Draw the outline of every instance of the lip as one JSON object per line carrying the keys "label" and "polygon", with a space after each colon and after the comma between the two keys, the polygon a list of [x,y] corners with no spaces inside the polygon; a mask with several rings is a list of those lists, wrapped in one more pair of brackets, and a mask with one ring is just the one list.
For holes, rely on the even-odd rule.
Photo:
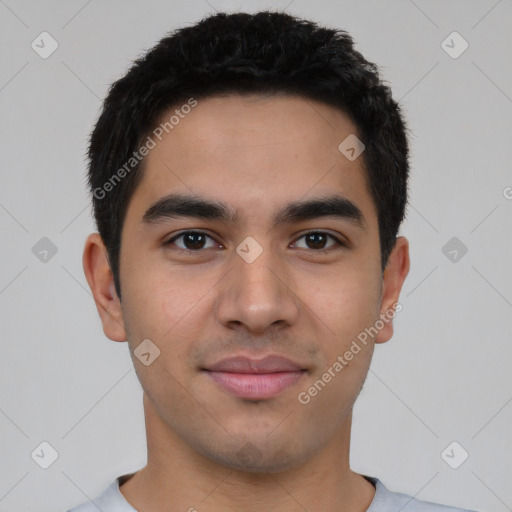
{"label": "lip", "polygon": [[244,357],[233,357],[222,360],[204,369],[209,378],[226,392],[240,398],[252,400],[259,400],[272,398],[298,382],[306,371],[299,364],[280,356],[273,355],[260,359],[255,359]]}

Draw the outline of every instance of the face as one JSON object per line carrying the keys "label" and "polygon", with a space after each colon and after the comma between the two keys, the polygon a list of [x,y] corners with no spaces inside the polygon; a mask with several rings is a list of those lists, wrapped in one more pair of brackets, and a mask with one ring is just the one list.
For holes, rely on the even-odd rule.
{"label": "face", "polygon": [[[345,114],[326,105],[296,97],[228,97],[203,99],[146,156],[143,178],[130,201],[122,232],[120,267],[122,322],[147,403],[171,435],[197,453],[226,466],[260,472],[272,472],[295,467],[328,446],[348,425],[353,405],[366,376],[375,342],[391,337],[389,324],[374,338],[361,336],[397,299],[396,279],[387,287],[381,271],[377,213],[367,185],[361,157],[350,161],[337,148],[343,140],[358,131]],[[143,340],[151,340],[146,360],[144,365],[134,353]]]}

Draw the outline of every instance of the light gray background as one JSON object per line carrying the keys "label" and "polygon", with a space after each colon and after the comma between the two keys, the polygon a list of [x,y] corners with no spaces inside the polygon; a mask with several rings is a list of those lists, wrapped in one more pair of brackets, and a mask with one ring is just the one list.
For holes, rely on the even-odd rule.
{"label": "light gray background", "polygon": [[[454,1],[234,1],[212,0],[173,1],[30,1],[0,0],[1,67],[0,90],[1,167],[0,216],[2,240],[0,276],[1,352],[0,401],[1,462],[0,467],[0,510],[44,512],[62,510],[93,497],[117,476],[143,467],[146,455],[141,391],[125,344],[106,340],[80,264],[85,235],[94,230],[85,183],[85,154],[88,137],[109,84],[124,73],[132,60],[173,28],[194,22],[215,10],[280,9],[350,31],[366,58],[378,63],[405,110],[411,132],[412,170],[409,215],[401,231],[411,242],[412,267],[402,294],[403,311],[397,316],[394,340],[376,348],[373,365],[355,410],[351,463],[354,470],[381,478],[387,487],[433,501],[496,512],[512,510],[511,385],[512,236],[512,173],[512,73],[511,69],[512,7],[510,0]],[[45,471],[35,463],[30,454],[44,440],[58,451],[59,458]],[[42,59],[30,46],[43,30],[49,32],[60,46],[48,59]],[[454,440],[470,454],[458,470],[449,467],[440,454]],[[458,59],[450,58],[440,43],[455,30],[470,44]],[[31,248],[44,236],[57,246],[57,253],[45,263],[37,259]],[[455,235],[468,247],[468,252],[454,264],[441,249]],[[457,447],[452,460],[462,454]]]}

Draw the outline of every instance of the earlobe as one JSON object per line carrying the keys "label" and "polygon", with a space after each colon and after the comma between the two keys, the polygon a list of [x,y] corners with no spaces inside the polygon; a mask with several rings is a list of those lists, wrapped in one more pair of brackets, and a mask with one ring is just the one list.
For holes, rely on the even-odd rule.
{"label": "earlobe", "polygon": [[409,247],[408,240],[404,237],[398,237],[393,250],[389,257],[384,273],[382,287],[380,314],[380,318],[384,325],[379,331],[375,338],[375,343],[383,343],[391,339],[393,332],[393,319],[398,312],[402,309],[399,300],[400,293],[404,282],[408,274],[410,266]]}
{"label": "earlobe", "polygon": [[97,232],[89,235],[85,243],[83,258],[83,266],[85,275],[95,301],[96,305],[103,327],[103,331],[108,338],[114,341],[126,341],[127,338],[123,318],[121,304],[116,292],[114,284],[113,277],[109,262],[106,248],[101,237]]}

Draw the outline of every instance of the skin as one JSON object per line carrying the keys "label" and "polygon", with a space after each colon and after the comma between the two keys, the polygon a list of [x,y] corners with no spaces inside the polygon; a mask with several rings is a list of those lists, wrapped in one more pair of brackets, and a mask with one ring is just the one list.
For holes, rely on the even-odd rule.
{"label": "skin", "polygon": [[[128,341],[131,354],[143,339],[151,339],[161,354],[149,367],[132,357],[143,390],[149,463],[119,488],[129,503],[143,512],[196,510],[203,512],[242,510],[253,511],[365,511],[376,493],[372,484],[349,468],[349,451],[352,408],[366,377],[375,343],[383,343],[393,337],[392,321],[387,323],[337,375],[305,406],[296,397],[311,386],[348,349],[357,335],[394,307],[409,269],[408,241],[399,236],[383,274],[381,267],[377,212],[368,189],[362,158],[350,161],[337,150],[341,141],[358,131],[348,117],[337,109],[298,97],[254,97],[227,96],[204,99],[146,156],[143,178],[130,201],[122,231],[120,270],[122,301],[116,295],[105,246],[97,233],[87,237],[83,260],[85,274],[93,294],[106,336],[115,341]],[[271,399],[251,401],[228,395],[200,369],[231,354],[259,357],[272,353],[288,357],[306,369],[299,382]],[[170,193],[191,194],[224,202],[241,215],[237,223],[191,218],[169,219],[147,227],[142,222],[143,214],[156,200]],[[325,217],[275,227],[272,222],[273,213],[290,201],[335,194],[349,198],[364,214],[364,230],[345,218]],[[193,228],[209,235],[199,252],[178,253],[187,249],[184,238],[165,244],[172,236]],[[249,235],[264,249],[261,255],[250,265],[237,254],[236,247]],[[344,248],[328,237],[321,252],[302,235],[320,230],[347,243]],[[239,454],[253,452],[252,463]]]}

